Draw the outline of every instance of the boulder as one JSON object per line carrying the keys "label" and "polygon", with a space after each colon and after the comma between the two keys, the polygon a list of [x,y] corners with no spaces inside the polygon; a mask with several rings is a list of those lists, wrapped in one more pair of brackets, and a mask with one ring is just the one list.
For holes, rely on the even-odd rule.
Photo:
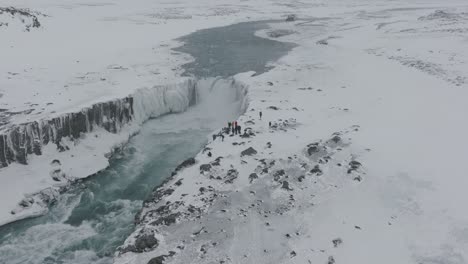
{"label": "boulder", "polygon": [[251,156],[257,154],[257,152],[254,148],[250,147],[249,148],[241,152],[241,157],[244,156]]}
{"label": "boulder", "polygon": [[258,179],[258,175],[256,173],[251,173],[249,176],[249,180],[251,184],[254,180]]}
{"label": "boulder", "polygon": [[315,153],[319,152],[319,146],[317,145],[310,145],[312,146],[308,147],[307,151],[309,155],[313,155]]}
{"label": "boulder", "polygon": [[292,190],[289,186],[289,182],[285,181],[283,181],[282,184],[281,188],[290,191],[288,190]]}
{"label": "boulder", "polygon": [[333,240],[332,241],[332,242],[335,248],[339,246],[339,245],[343,243],[342,239],[341,238],[337,238]]}
{"label": "boulder", "polygon": [[319,166],[320,165],[315,165],[314,167],[310,172],[310,173],[315,174],[318,176],[322,175],[323,172],[322,171]]}
{"label": "boulder", "polygon": [[273,177],[275,181],[279,181],[281,178],[281,177],[285,175],[285,171],[282,169],[278,170],[273,174]]}
{"label": "boulder", "polygon": [[337,143],[338,143],[342,140],[340,136],[336,135],[332,137],[331,140],[332,142]]}
{"label": "boulder", "polygon": [[234,180],[238,177],[239,173],[238,171],[234,169],[230,169],[227,173],[227,174],[226,178],[225,183],[233,183]]}
{"label": "boulder", "polygon": [[158,246],[159,241],[155,238],[153,233],[147,233],[149,234],[144,234],[138,237],[135,241],[134,248],[131,248],[130,251],[138,253],[141,253],[152,249]]}
{"label": "boulder", "polygon": [[288,22],[294,22],[297,18],[298,17],[294,14],[291,14],[287,16],[285,21]]}
{"label": "boulder", "polygon": [[279,108],[275,106],[270,106],[266,108],[268,109],[275,110],[279,110]]}
{"label": "boulder", "polygon": [[201,165],[200,166],[200,172],[206,172],[211,170],[212,166],[209,164],[203,164]]}
{"label": "boulder", "polygon": [[147,264],[163,264],[166,258],[168,258],[173,256],[177,253],[173,251],[170,251],[168,255],[161,255],[151,259]]}

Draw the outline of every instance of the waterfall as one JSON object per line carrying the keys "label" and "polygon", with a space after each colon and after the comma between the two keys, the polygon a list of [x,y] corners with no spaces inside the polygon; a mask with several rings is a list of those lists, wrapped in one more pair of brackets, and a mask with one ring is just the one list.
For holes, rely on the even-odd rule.
{"label": "waterfall", "polygon": [[[110,133],[118,133],[126,126],[131,124],[139,126],[148,119],[171,113],[183,112],[189,107],[198,103],[208,96],[214,96],[221,92],[229,92],[233,94],[233,100],[241,101],[241,111],[245,111],[247,103],[247,87],[233,78],[224,79],[214,78],[208,79],[189,79],[183,82],[171,85],[157,86],[139,89],[127,97],[99,103],[82,109],[78,112],[68,113],[49,119],[44,119],[17,125],[7,125],[0,133],[0,167],[6,167],[12,163],[28,164],[28,155],[42,155],[44,147],[49,144],[56,145],[56,150],[60,152],[67,151],[69,148],[64,141],[73,141],[79,138],[82,134],[94,131],[99,127]],[[224,102],[218,100],[219,108],[222,109]]]}

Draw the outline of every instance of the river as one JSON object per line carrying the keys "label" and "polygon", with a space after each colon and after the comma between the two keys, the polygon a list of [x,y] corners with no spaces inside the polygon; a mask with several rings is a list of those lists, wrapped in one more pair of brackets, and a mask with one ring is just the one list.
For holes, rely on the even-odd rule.
{"label": "river", "polygon": [[[199,103],[183,113],[166,115],[146,122],[139,133],[131,139],[125,148],[111,158],[109,168],[77,184],[73,188],[62,195],[57,202],[50,206],[49,211],[46,215],[32,219],[28,219],[0,227],[0,264],[29,263],[33,264],[84,263],[112,263],[112,257],[116,249],[134,229],[133,221],[144,200],[154,187],[160,185],[177,165],[182,161],[197,154],[207,142],[212,131],[220,128],[230,120],[235,120],[241,113],[240,103],[234,94],[226,88],[225,82],[211,81],[210,92],[205,94]],[[226,27],[203,30],[181,38],[186,44],[176,50],[188,53],[194,57],[194,62],[184,65],[187,74],[198,78],[214,76],[228,77],[240,72],[253,71],[260,73],[268,70],[268,61],[274,61],[284,55],[291,49],[292,45],[256,37],[253,32],[266,27],[266,23],[243,23]]]}

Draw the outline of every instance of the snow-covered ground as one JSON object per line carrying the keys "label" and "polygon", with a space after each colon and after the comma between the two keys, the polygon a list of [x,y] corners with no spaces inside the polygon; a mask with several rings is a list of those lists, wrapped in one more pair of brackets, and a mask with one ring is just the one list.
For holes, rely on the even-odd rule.
{"label": "snow-covered ground", "polygon": [[[468,4],[461,0],[437,1],[290,1],[177,1],[117,1],[113,2],[49,1],[4,1],[3,6],[27,7],[36,12],[42,26],[26,28],[23,22],[9,19],[8,27],[0,26],[1,107],[10,112],[31,112],[14,115],[6,122],[16,124],[78,110],[97,102],[124,97],[140,88],[174,83],[181,71],[180,65],[189,58],[169,51],[176,43],[173,39],[198,29],[251,20],[284,18],[293,13],[297,15],[296,21],[276,23],[258,35],[295,43],[299,46],[275,64],[275,69],[255,77],[250,73],[237,77],[249,86],[250,109],[238,120],[243,128],[250,127],[253,134],[246,138],[226,136],[223,142],[218,139],[208,145],[213,156],[208,158],[206,151],[196,156],[194,165],[180,171],[145,203],[136,230],[116,256],[116,263],[158,263],[162,259],[169,263],[429,263],[461,264],[468,262],[468,232],[466,159],[468,152],[467,134],[468,92]],[[241,152],[251,147],[256,151],[241,157]],[[2,193],[15,183],[2,184]],[[8,176],[5,169],[0,169],[0,178]]]}

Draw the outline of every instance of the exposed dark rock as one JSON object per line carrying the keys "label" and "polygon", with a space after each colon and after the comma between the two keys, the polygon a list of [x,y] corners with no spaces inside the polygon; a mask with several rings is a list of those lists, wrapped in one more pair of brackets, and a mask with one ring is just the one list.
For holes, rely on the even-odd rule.
{"label": "exposed dark rock", "polygon": [[324,39],[317,41],[316,44],[321,45],[328,45],[328,39]]}
{"label": "exposed dark rock", "polygon": [[[161,201],[163,197],[171,195],[174,191],[174,189],[170,188],[158,187],[153,190],[153,191],[151,195],[146,199],[145,199],[143,203],[143,207],[148,207],[149,204],[156,204]],[[141,211],[140,211],[136,214],[135,219],[135,223],[137,224],[141,223],[141,221],[145,217],[141,215]]]}
{"label": "exposed dark rock", "polygon": [[268,109],[275,110],[279,110],[279,108],[275,106],[270,106],[266,108]]}
{"label": "exposed dark rock", "polygon": [[297,253],[295,251],[291,251],[290,253],[290,257],[292,258],[297,256]]}
{"label": "exposed dark rock", "polygon": [[63,152],[69,150],[69,147],[65,145],[61,145],[63,144],[60,142],[58,142],[56,143],[57,149],[59,152]]}
{"label": "exposed dark rock", "polygon": [[244,156],[251,156],[257,154],[257,152],[254,148],[250,147],[249,148],[241,152],[241,157]]}
{"label": "exposed dark rock", "polygon": [[285,175],[285,171],[282,169],[278,170],[273,174],[273,177],[275,181],[279,181],[281,178],[281,177]]}
{"label": "exposed dark rock", "polygon": [[147,234],[143,234],[136,238],[134,246],[134,248],[130,248],[130,251],[138,253],[141,253],[152,249],[158,246],[159,241],[155,238],[153,233],[149,233]]}
{"label": "exposed dark rock", "polygon": [[50,174],[52,178],[55,181],[59,181],[57,182],[61,181],[61,180],[63,176],[61,169],[56,169],[54,170],[50,173]]}
{"label": "exposed dark rock", "polygon": [[36,155],[42,155],[42,148],[41,150],[42,146],[41,143],[39,139],[35,139],[33,143],[33,153]]}
{"label": "exposed dark rock", "polygon": [[220,162],[223,157],[217,157],[215,160],[210,163],[212,166],[219,166],[220,164]]}
{"label": "exposed dark rock", "polygon": [[267,32],[267,35],[272,38],[277,38],[293,34],[294,32],[294,31],[282,29],[276,29],[278,30],[274,30]]}
{"label": "exposed dark rock", "polygon": [[361,167],[363,165],[359,162],[354,160],[350,162],[349,161],[349,165],[350,167],[347,172],[349,174],[353,172],[354,171],[355,171]]}
{"label": "exposed dark rock", "polygon": [[51,165],[61,165],[60,161],[58,159],[54,159],[51,163]]}
{"label": "exposed dark rock", "polygon": [[291,187],[290,189],[289,182],[285,181],[283,181],[282,184],[281,188],[284,189],[288,190],[288,191],[293,189]]}
{"label": "exposed dark rock", "polygon": [[254,180],[258,179],[258,175],[256,173],[251,173],[249,176],[249,180],[251,184]]}
{"label": "exposed dark rock", "polygon": [[336,135],[332,137],[331,140],[332,142],[337,143],[338,143],[342,140],[341,137],[340,137],[337,135]]}
{"label": "exposed dark rock", "polygon": [[174,183],[176,186],[181,186],[182,184],[182,179],[179,179],[178,181]]}
{"label": "exposed dark rock", "polygon": [[[5,7],[7,8],[0,7],[0,15],[4,13],[7,13],[11,15],[11,16],[18,17],[23,24],[24,22],[25,30],[29,32],[31,28],[39,28],[41,25],[37,16],[42,15],[37,12],[33,12],[27,9],[22,9],[11,7]],[[26,22],[27,19],[31,20],[31,22]],[[0,23],[0,26],[2,26],[2,23]]]}
{"label": "exposed dark rock", "polygon": [[350,168],[356,169],[360,167],[361,165],[361,163],[357,161],[354,160],[352,161],[348,164],[352,167]]}
{"label": "exposed dark rock", "polygon": [[320,151],[318,144],[319,143],[312,143],[314,144],[310,144],[308,147],[307,151],[309,155],[309,156]]}
{"label": "exposed dark rock", "polygon": [[310,172],[310,173],[315,174],[318,176],[322,175],[323,173],[319,166],[320,165],[315,165],[314,167]]}
{"label": "exposed dark rock", "polygon": [[57,145],[57,150],[61,152],[69,150],[69,147],[63,144],[62,138],[73,140],[80,138],[81,134],[93,131],[96,127],[101,127],[112,133],[116,133],[120,130],[122,126],[132,120],[133,112],[133,98],[128,97],[121,99],[95,104],[91,107],[82,110],[78,112],[65,114],[48,120],[41,121],[40,123],[35,121],[18,125],[13,125],[4,129],[0,137],[0,166],[4,167],[13,162],[17,162],[23,164],[27,164],[27,156],[31,154],[42,155],[42,147],[50,143]]}
{"label": "exposed dark rock", "polygon": [[247,128],[246,128],[243,134],[240,135],[241,138],[249,138],[255,136],[255,133],[251,130],[253,129]]}
{"label": "exposed dark rock", "polygon": [[190,158],[184,161],[176,167],[175,171],[174,169],[173,175],[174,175],[179,171],[183,169],[191,166],[195,164],[196,162],[196,161],[193,157],[191,158]]}
{"label": "exposed dark rock", "polygon": [[342,240],[341,238],[337,238],[333,240],[332,241],[332,242],[335,248],[336,247],[337,247],[344,242]]}
{"label": "exposed dark rock", "polygon": [[177,219],[180,215],[180,213],[174,213],[172,214],[171,214],[161,217],[154,221],[150,223],[151,225],[155,226],[160,225],[164,225],[168,226],[173,224],[176,223]]}
{"label": "exposed dark rock", "polygon": [[165,255],[161,255],[157,257],[151,259],[147,264],[164,264],[164,261],[167,259],[165,258],[169,258],[175,255],[177,253],[173,251],[170,251],[169,254]]}
{"label": "exposed dark rock", "polygon": [[233,183],[234,180],[238,177],[239,173],[238,171],[234,169],[230,169],[227,173],[227,174],[226,178],[225,183]]}
{"label": "exposed dark rock", "polygon": [[301,182],[305,179],[305,175],[302,175],[298,177],[298,181]]}
{"label": "exposed dark rock", "polygon": [[204,231],[205,227],[201,227],[203,228],[199,228],[201,229],[197,231],[191,234],[194,236],[198,236],[199,235]]}
{"label": "exposed dark rock", "polygon": [[213,149],[209,147],[205,147],[202,151],[203,154],[208,151],[211,151]]}
{"label": "exposed dark rock", "polygon": [[35,201],[31,198],[26,198],[22,200],[19,204],[19,206],[20,206],[24,208],[29,208],[34,202]]}
{"label": "exposed dark rock", "polygon": [[298,17],[294,14],[291,14],[287,16],[285,21],[290,22],[292,22],[296,20],[297,18]]}
{"label": "exposed dark rock", "polygon": [[327,263],[328,264],[334,264],[335,262],[335,260],[333,256],[329,256]]}
{"label": "exposed dark rock", "polygon": [[212,166],[209,164],[201,164],[199,170],[200,168],[200,172],[206,172],[211,170]]}

